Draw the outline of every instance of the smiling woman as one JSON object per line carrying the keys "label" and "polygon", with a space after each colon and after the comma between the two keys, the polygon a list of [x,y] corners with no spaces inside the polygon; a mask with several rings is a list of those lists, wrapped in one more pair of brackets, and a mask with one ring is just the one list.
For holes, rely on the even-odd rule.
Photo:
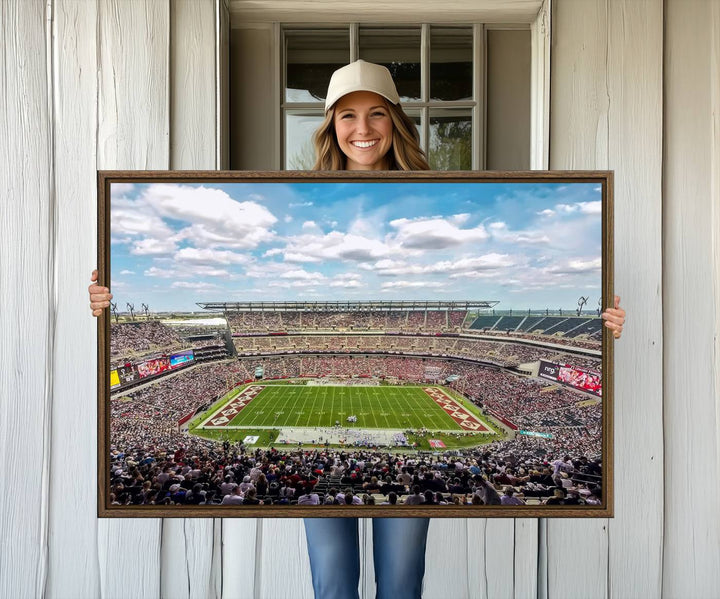
{"label": "smiling woman", "polygon": [[387,68],[359,60],[335,71],[331,79],[325,104],[325,118],[313,137],[316,154],[315,170],[429,170],[429,166],[419,143],[419,136],[414,123],[401,107],[395,85]]}
{"label": "smiling woman", "polygon": [[391,147],[393,126],[386,103],[381,96],[372,92],[358,91],[345,96],[338,101],[333,114],[335,132],[340,150],[346,155],[346,170],[389,170],[389,161],[386,156]]}

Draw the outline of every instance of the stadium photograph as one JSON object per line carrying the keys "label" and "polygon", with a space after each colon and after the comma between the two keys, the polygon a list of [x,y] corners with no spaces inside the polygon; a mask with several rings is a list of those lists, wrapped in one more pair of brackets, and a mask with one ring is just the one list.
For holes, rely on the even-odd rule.
{"label": "stadium photograph", "polygon": [[105,478],[105,515],[209,515],[285,515],[290,508],[300,515],[407,515],[406,509],[431,510],[432,515],[507,515],[586,515],[607,508],[607,398],[603,399],[602,211],[605,180],[474,180],[390,181],[246,180],[239,182],[110,181],[110,283],[115,298],[109,315],[106,396],[101,403],[101,469]]}

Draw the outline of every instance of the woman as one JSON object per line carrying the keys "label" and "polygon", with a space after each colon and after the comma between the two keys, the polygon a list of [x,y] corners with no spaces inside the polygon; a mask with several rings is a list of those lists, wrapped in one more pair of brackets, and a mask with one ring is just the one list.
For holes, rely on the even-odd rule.
{"label": "woman", "polygon": [[[414,123],[400,107],[398,94],[389,71],[384,67],[359,60],[339,69],[332,75],[325,103],[325,119],[313,137],[316,153],[315,170],[428,170],[429,166],[419,145],[419,138]],[[429,518],[374,518],[373,522],[374,562],[378,599],[418,599],[421,595]],[[357,518],[309,518],[304,520],[316,599],[340,599],[357,598],[360,567],[358,524]],[[94,284],[89,287],[93,315],[98,316],[109,304],[111,297],[107,288]],[[622,331],[624,315],[615,297],[615,308],[604,312],[605,324],[617,338]],[[98,280],[96,270],[91,280]]]}

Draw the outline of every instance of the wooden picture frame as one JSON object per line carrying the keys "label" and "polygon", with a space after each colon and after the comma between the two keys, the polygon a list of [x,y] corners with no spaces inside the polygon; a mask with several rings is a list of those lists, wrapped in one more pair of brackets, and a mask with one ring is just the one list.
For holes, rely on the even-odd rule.
{"label": "wooden picture frame", "polygon": [[[613,341],[599,316],[613,299],[613,173],[608,171],[518,172],[344,172],[98,171],[98,283],[111,287],[115,306],[98,319],[98,516],[112,517],[613,517]],[[394,493],[401,504],[415,483],[448,504],[379,505]],[[325,504],[334,485],[346,501],[346,487],[364,504]],[[494,505],[502,494],[522,498],[524,505]],[[243,500],[243,505],[217,504],[227,491]],[[565,498],[545,504],[557,487]]]}

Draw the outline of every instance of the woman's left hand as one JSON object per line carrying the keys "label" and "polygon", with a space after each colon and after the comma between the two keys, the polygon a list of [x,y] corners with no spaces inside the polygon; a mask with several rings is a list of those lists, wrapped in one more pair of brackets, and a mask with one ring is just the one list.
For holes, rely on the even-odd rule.
{"label": "woman's left hand", "polygon": [[602,313],[602,317],[605,321],[604,325],[611,330],[615,339],[619,339],[622,333],[625,320],[626,313],[620,306],[620,296],[614,296],[614,308],[608,308]]}

